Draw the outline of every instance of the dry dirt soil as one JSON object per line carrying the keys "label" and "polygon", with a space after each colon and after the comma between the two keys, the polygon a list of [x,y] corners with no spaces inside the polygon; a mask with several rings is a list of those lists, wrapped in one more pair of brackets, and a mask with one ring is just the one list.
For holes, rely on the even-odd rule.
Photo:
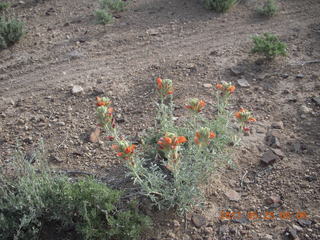
{"label": "dry dirt soil", "polygon": [[[177,106],[182,106],[189,97],[202,98],[209,103],[204,114],[210,114],[214,104],[211,86],[222,80],[230,81],[237,85],[237,90],[233,97],[233,112],[241,106],[252,110],[258,121],[234,153],[233,164],[217,172],[210,186],[206,187],[206,207],[197,209],[183,218],[167,213],[154,213],[154,229],[143,238],[148,239],[207,240],[320,239],[320,175],[320,62],[320,0],[279,0],[279,13],[270,20],[257,16],[255,9],[262,2],[254,0],[242,1],[226,14],[218,14],[205,9],[199,0],[141,0],[129,1],[126,11],[115,15],[114,22],[105,26],[96,24],[93,13],[98,7],[97,0],[70,0],[18,1],[12,0],[13,7],[9,12],[25,22],[26,33],[20,43],[0,52],[0,158],[2,165],[10,161],[17,141],[30,157],[42,137],[52,166],[75,174],[79,171],[95,174],[118,187],[115,183],[123,178],[123,164],[116,159],[105,139],[101,138],[99,142],[90,142],[88,137],[95,125],[95,97],[104,95],[113,99],[118,125],[133,138],[139,136],[142,130],[152,125],[154,114],[154,81],[157,76],[174,79],[175,89],[174,99]],[[288,46],[288,56],[265,64],[249,53],[252,46],[251,36],[266,32],[277,34]],[[254,220],[246,218],[249,211],[257,212],[261,218],[270,212],[274,212],[275,218]],[[242,218],[220,219],[221,211],[240,212]],[[75,84],[82,87],[80,94],[73,94],[71,90]],[[242,87],[237,84],[239,79],[246,79],[250,86]],[[183,107],[177,107],[176,117],[184,117]],[[285,219],[279,215],[285,212],[292,213],[290,219]],[[307,213],[305,218],[298,219],[297,211]],[[270,164],[262,164],[261,160],[272,160]]]}

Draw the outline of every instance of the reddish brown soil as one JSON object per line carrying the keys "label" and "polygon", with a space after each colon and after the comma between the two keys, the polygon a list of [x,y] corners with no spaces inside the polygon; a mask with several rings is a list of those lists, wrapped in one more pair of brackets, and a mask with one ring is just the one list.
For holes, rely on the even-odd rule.
{"label": "reddish brown soil", "polygon": [[[255,9],[259,2],[254,0],[243,1],[226,14],[217,14],[203,8],[200,0],[142,0],[130,1],[127,10],[117,15],[114,23],[104,26],[95,24],[93,13],[99,6],[96,0],[49,0],[37,3],[31,0],[25,0],[25,4],[17,4],[10,12],[26,23],[26,34],[20,42],[8,49],[0,52],[0,159],[2,163],[8,162],[18,141],[26,151],[32,151],[40,138],[44,139],[53,167],[95,173],[111,182],[123,173],[122,164],[114,156],[107,144],[88,142],[88,135],[95,124],[94,100],[96,95],[105,95],[113,99],[119,126],[133,139],[154,122],[154,79],[159,76],[173,79],[175,86],[174,100],[179,107],[191,96],[200,97],[213,104],[212,89],[204,87],[205,83],[215,84],[221,80],[236,82],[243,77],[251,84],[249,88],[238,87],[234,97],[234,110],[242,106],[253,111],[258,120],[249,136],[244,137],[242,144],[237,150],[234,157],[234,165],[217,173],[211,186],[207,186],[207,208],[194,211],[206,217],[206,224],[198,229],[190,222],[191,212],[187,217],[188,222],[185,226],[183,218],[173,218],[156,212],[155,228],[146,239],[232,239],[285,239],[285,229],[294,226],[300,239],[320,239],[319,185],[320,157],[320,104],[315,102],[315,97],[320,97],[320,64],[308,62],[320,59],[320,2],[316,0],[303,0],[279,1],[280,12],[272,19],[263,19],[256,16]],[[250,36],[264,32],[275,33],[288,44],[289,55],[272,63],[259,64],[256,57],[249,54],[252,45]],[[261,213],[272,210],[276,215],[287,210],[291,212],[303,211],[308,213],[307,221],[298,223],[295,215],[289,220],[280,219],[277,215],[274,220],[219,220],[220,211],[237,211],[245,215],[249,210]],[[265,138],[272,123],[282,121],[284,126],[275,133],[279,140],[279,148],[285,156],[272,165],[264,166],[260,164],[261,157],[270,147],[266,145]],[[273,194],[281,196],[281,206],[270,208],[264,201]],[[224,195],[230,188],[242,194],[240,201],[231,201]],[[71,94],[72,85],[81,85],[85,91],[80,95]],[[241,68],[243,72],[236,76],[229,70],[233,67]],[[181,117],[185,111],[178,107],[176,116]],[[210,114],[211,105],[204,114]]]}

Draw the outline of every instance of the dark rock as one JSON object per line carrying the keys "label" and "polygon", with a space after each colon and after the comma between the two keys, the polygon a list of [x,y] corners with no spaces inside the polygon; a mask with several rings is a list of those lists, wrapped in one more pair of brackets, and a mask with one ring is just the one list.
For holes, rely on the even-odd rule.
{"label": "dark rock", "polygon": [[238,76],[244,73],[243,69],[239,67],[231,67],[230,70],[233,75]]}
{"label": "dark rock", "polygon": [[297,78],[301,79],[305,77],[304,76],[303,74],[300,74],[296,75],[296,79]]}
{"label": "dark rock", "polygon": [[277,121],[279,122],[274,122],[271,124],[271,128],[278,129],[283,129],[284,127],[284,125],[282,121]]}
{"label": "dark rock", "polygon": [[312,99],[316,104],[320,106],[320,97],[313,97]]}
{"label": "dark rock", "polygon": [[312,223],[313,222],[307,219],[298,219],[297,221],[300,226],[302,227],[306,227],[311,225]]}
{"label": "dark rock", "polygon": [[285,239],[289,240],[293,240],[298,239],[297,231],[293,228],[289,227],[288,227],[285,232]]}
{"label": "dark rock", "polygon": [[261,159],[261,162],[267,165],[273,164],[275,161],[279,160],[279,157],[278,156],[274,154],[272,150],[268,150],[268,151],[264,153]]}
{"label": "dark rock", "polygon": [[273,152],[281,159],[282,159],[286,156],[285,155],[282,151],[283,150],[277,149],[272,149]]}
{"label": "dark rock", "polygon": [[285,79],[289,77],[289,75],[287,74],[282,74],[281,77]]}
{"label": "dark rock", "polygon": [[192,216],[192,220],[191,218],[193,224],[198,228],[199,228],[206,225],[207,220],[206,219],[204,216],[197,214],[193,214]]}
{"label": "dark rock", "polygon": [[308,182],[312,182],[317,180],[317,176],[307,176],[305,177]]}
{"label": "dark rock", "polygon": [[267,145],[274,148],[280,148],[281,144],[280,146],[280,142],[278,138],[279,137],[277,137],[271,132],[269,132],[266,136],[265,140]]}
{"label": "dark rock", "polygon": [[272,207],[279,207],[281,204],[282,203],[281,198],[280,196],[276,194],[273,194],[265,200],[266,204],[271,206]]}

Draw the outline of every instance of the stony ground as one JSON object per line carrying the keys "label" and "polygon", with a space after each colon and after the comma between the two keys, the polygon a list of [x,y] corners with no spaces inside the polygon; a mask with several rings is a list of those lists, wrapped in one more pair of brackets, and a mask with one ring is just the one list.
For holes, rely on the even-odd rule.
{"label": "stony ground", "polygon": [[[122,164],[114,157],[104,139],[96,142],[90,142],[89,136],[95,126],[94,108],[95,96],[107,95],[114,101],[118,125],[134,139],[145,129],[153,123],[155,94],[153,90],[155,76],[174,79],[176,91],[174,97],[177,106],[181,106],[190,96],[202,98],[210,104],[205,114],[209,114],[214,102],[210,86],[222,80],[230,81],[237,85],[237,91],[234,96],[234,111],[241,106],[253,111],[258,120],[235,153],[234,164],[216,174],[211,185],[206,187],[207,196],[206,209],[196,209],[184,219],[161,212],[153,213],[156,227],[144,239],[201,239],[205,240],[266,239],[320,239],[319,185],[320,157],[320,62],[320,2],[316,0],[304,0],[279,1],[280,9],[279,14],[271,19],[263,19],[255,15],[255,9],[260,3],[254,0],[243,1],[226,14],[217,14],[204,9],[200,1],[192,0],[142,0],[130,1],[127,10],[117,15],[115,21],[111,25],[102,26],[95,23],[93,13],[99,2],[92,0],[13,1],[13,8],[9,13],[17,16],[26,23],[26,35],[17,45],[0,52],[0,160],[3,164],[9,161],[18,142],[31,157],[39,139],[43,138],[53,167],[70,171],[80,171],[96,174],[114,183],[123,172]],[[264,65],[250,54],[251,36],[264,32],[275,33],[288,44],[289,56]],[[219,219],[223,213],[234,212],[233,219]],[[249,212],[257,212],[260,219],[253,220],[246,217]],[[177,108],[176,117],[183,117],[183,108]],[[291,212],[290,219],[283,219],[286,212]],[[307,217],[303,218],[300,213],[307,213]]]}

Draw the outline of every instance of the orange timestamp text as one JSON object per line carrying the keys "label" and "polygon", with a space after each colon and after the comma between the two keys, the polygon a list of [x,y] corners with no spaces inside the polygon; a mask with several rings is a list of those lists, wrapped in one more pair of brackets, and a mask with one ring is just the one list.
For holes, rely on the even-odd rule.
{"label": "orange timestamp text", "polygon": [[241,212],[239,211],[221,211],[220,213],[220,217],[218,217],[222,220],[235,220],[239,219],[246,218],[249,220],[273,220],[277,218],[278,217],[283,220],[303,219],[307,219],[309,217],[308,216],[307,212],[303,211],[292,212],[288,211],[281,211],[277,213],[273,211],[265,211],[260,213],[256,211]]}

